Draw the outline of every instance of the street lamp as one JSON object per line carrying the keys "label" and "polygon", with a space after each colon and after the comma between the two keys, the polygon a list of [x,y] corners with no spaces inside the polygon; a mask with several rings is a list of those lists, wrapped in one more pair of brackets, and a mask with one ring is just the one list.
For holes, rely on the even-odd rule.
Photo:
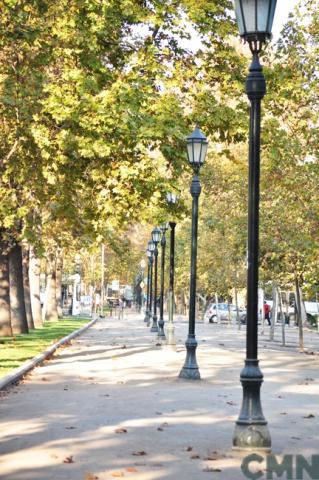
{"label": "street lamp", "polygon": [[235,0],[235,9],[240,35],[249,45],[253,57],[246,83],[246,93],[251,103],[250,114],[249,157],[248,240],[247,302],[246,365],[241,373],[240,378],[243,389],[243,400],[239,417],[236,423],[233,439],[233,447],[242,450],[264,450],[269,451],[271,447],[271,439],[265,418],[262,411],[260,396],[260,390],[263,378],[258,359],[258,268],[259,246],[259,188],[260,166],[260,129],[261,101],[266,92],[266,84],[261,65],[259,61],[259,55],[266,41],[270,39],[272,26],[276,5],[276,0]]}
{"label": "street lamp", "polygon": [[185,344],[187,351],[185,363],[179,375],[180,378],[191,379],[200,379],[200,375],[196,359],[196,354],[197,342],[195,336],[196,291],[197,248],[198,224],[198,202],[201,191],[201,187],[199,177],[199,171],[205,160],[208,146],[208,141],[197,126],[192,134],[187,139],[187,146],[188,160],[194,171],[190,192],[192,196],[192,226],[191,249],[190,291],[189,312],[189,330],[187,339]]}
{"label": "street lamp", "polygon": [[140,285],[140,290],[141,294],[140,301],[140,307],[142,311],[142,309],[144,305],[144,275],[146,264],[146,263],[143,257],[140,263],[140,278],[141,276]]}
{"label": "street lamp", "polygon": [[154,243],[150,240],[148,243],[147,255],[149,260],[150,269],[149,284],[149,292],[148,309],[148,313],[147,326],[150,326],[150,322],[152,315],[152,305],[153,285],[153,280],[152,282],[153,276],[153,264],[154,258],[153,258],[155,247]]}
{"label": "street lamp", "polygon": [[161,234],[161,230],[157,227],[155,227],[152,232],[151,237],[152,235],[152,243],[153,241],[155,247],[154,250],[154,291],[153,312],[153,323],[151,328],[151,332],[158,332],[157,317],[157,266],[158,254],[158,250],[157,246],[160,240]]}
{"label": "street lamp", "polygon": [[159,227],[162,233],[161,240],[161,278],[160,301],[160,316],[158,324],[159,329],[158,334],[159,339],[166,341],[164,329],[164,293],[165,259],[166,239],[165,234],[168,229],[169,225],[166,223]]}
{"label": "street lamp", "polygon": [[147,292],[146,305],[144,322],[148,324],[149,326],[151,312],[150,308],[150,304],[152,292],[151,293],[152,283],[152,272],[153,254],[151,250],[150,249],[150,244],[152,244],[152,242],[148,242],[148,247],[146,251],[146,254],[148,258],[148,264],[147,285]]}
{"label": "street lamp", "polygon": [[[175,330],[173,321],[174,311],[174,272],[175,250],[175,232],[176,222],[171,221],[169,222],[170,230],[170,265],[169,272],[170,270],[169,283],[169,295],[168,293],[169,317],[167,327],[167,346],[175,347],[176,343],[174,333]],[[177,204],[179,199],[178,195],[173,192],[167,192],[167,202],[172,206]]]}

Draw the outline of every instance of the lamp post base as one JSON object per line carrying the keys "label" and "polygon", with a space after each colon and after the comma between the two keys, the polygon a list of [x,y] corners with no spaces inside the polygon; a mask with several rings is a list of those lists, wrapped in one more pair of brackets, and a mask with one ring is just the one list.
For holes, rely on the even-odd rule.
{"label": "lamp post base", "polygon": [[187,379],[196,380],[200,379],[200,374],[197,363],[196,356],[197,341],[196,340],[195,335],[189,335],[185,343],[187,351],[185,363],[179,375],[179,378]]}
{"label": "lamp post base", "polygon": [[152,326],[150,331],[153,332],[158,332],[157,316],[153,316],[152,319],[153,317],[153,321]]}
{"label": "lamp post base", "polygon": [[158,323],[158,338],[162,341],[166,341],[166,338],[164,330],[164,320],[162,319],[160,319]]}
{"label": "lamp post base", "polygon": [[241,410],[238,420],[237,420],[233,437],[233,449],[237,450],[254,451],[263,451],[267,452],[271,451],[271,439],[266,420],[262,411],[260,396],[260,390],[263,380],[263,376],[258,364],[258,360],[248,360],[245,361],[245,366],[241,373],[240,379],[243,387],[243,398]]}

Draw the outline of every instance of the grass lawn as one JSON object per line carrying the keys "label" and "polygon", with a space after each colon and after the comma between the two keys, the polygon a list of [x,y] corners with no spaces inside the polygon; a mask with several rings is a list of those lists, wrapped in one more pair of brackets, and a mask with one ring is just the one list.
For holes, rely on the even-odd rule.
{"label": "grass lawn", "polygon": [[0,338],[0,378],[7,374],[13,369],[18,367],[27,360],[28,360],[45,350],[49,345],[66,336],[75,330],[78,329],[90,321],[88,319],[76,318],[69,318],[54,322],[45,322],[43,328],[34,330],[30,330],[29,334],[18,335],[11,337],[4,337]]}

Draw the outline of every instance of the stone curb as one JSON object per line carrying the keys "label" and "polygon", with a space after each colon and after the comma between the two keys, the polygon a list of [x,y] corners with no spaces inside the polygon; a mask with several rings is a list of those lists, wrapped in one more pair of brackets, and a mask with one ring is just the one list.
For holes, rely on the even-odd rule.
{"label": "stone curb", "polygon": [[79,329],[72,332],[68,335],[52,345],[51,345],[43,352],[22,364],[21,366],[15,369],[9,374],[4,377],[0,380],[0,390],[4,389],[11,384],[18,381],[28,372],[36,366],[43,362],[46,358],[53,354],[59,347],[81,334],[93,325],[98,319],[98,316]]}

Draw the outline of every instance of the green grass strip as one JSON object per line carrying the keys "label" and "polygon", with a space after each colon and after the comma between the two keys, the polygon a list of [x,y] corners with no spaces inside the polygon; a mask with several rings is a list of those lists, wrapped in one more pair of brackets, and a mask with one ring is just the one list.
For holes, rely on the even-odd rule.
{"label": "green grass strip", "polygon": [[17,335],[10,337],[0,337],[0,378],[4,376],[14,369],[18,367],[26,361],[32,358],[46,349],[50,345],[69,334],[86,324],[91,320],[80,318],[69,318],[54,322],[45,322],[43,328],[29,331],[29,334]]}

